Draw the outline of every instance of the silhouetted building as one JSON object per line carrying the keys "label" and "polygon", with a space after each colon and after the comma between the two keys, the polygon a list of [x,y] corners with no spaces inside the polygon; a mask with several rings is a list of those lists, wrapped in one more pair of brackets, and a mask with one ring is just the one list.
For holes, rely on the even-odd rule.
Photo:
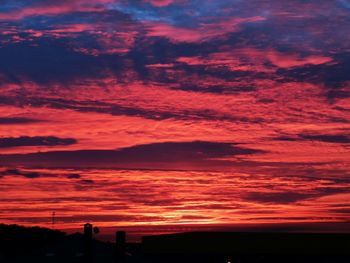
{"label": "silhouetted building", "polygon": [[117,231],[116,234],[116,249],[117,261],[120,262],[124,261],[126,256],[126,245],[127,247],[126,240],[126,232],[124,231]]}
{"label": "silhouetted building", "polygon": [[92,256],[93,258],[92,249],[92,238],[93,228],[92,224],[88,223],[84,225],[84,256],[85,262],[92,262]]}

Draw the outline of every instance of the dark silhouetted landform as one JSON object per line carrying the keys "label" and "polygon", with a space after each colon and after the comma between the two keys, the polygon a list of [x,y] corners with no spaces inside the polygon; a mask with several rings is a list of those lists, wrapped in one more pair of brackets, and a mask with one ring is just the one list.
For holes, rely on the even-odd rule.
{"label": "dark silhouetted landform", "polygon": [[303,262],[307,263],[316,262],[350,262],[350,234],[318,234],[296,233],[252,233],[246,232],[242,233],[234,232],[189,232],[184,233],[142,237],[142,244],[143,252],[148,256],[152,255],[157,258],[157,262],[264,262]]}
{"label": "dark silhouetted landform", "polygon": [[24,256],[30,255],[34,252],[42,249],[53,244],[66,241],[65,240],[66,233],[57,230],[53,230],[45,228],[35,227],[24,227],[16,225],[8,225],[0,224],[0,262],[6,262],[10,259],[18,258]]}
{"label": "dark silhouetted landform", "polygon": [[27,228],[15,226],[0,225],[0,238],[1,242],[0,259],[1,263],[33,262],[38,263],[46,262],[65,263],[113,263],[159,263],[180,263],[184,262],[225,263],[285,262],[290,263],[350,263],[350,234],[309,234],[287,233],[259,233],[215,232],[194,232],[152,236],[146,236],[142,238],[142,243],[126,243],[126,234],[123,230],[116,232],[115,243],[98,241],[93,237],[99,232],[90,224],[84,224],[84,234],[77,233],[70,235],[66,235],[62,232],[40,228]]}
{"label": "dark silhouetted landform", "polygon": [[59,231],[36,227],[30,228],[13,225],[0,225],[0,263],[32,263],[74,263],[97,262],[115,262],[114,259],[116,258],[114,244],[87,238],[86,235],[79,233],[68,235]]}
{"label": "dark silhouetted landform", "polygon": [[192,232],[166,235],[143,237],[142,242],[143,248],[147,253],[164,254],[173,254],[177,253],[186,254],[214,254],[259,255],[263,254],[276,255],[289,255],[293,254],[304,255],[350,255],[350,234],[322,234],[290,233],[252,233],[208,232]]}

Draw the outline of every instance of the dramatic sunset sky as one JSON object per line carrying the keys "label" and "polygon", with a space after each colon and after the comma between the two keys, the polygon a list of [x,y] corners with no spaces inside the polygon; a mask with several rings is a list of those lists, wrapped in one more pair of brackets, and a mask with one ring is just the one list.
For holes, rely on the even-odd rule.
{"label": "dramatic sunset sky", "polygon": [[158,227],[172,226],[172,231],[186,227],[287,225],[291,226],[320,225],[320,231],[350,231],[350,0],[305,0],[285,1],[263,0],[0,0],[0,223],[51,226],[51,212],[56,212],[56,227],[62,229],[75,228],[88,221],[103,227]]}

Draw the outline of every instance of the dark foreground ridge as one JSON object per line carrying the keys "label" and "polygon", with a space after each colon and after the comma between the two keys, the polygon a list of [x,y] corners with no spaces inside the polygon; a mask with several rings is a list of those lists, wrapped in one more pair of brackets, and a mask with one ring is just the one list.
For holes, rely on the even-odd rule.
{"label": "dark foreground ridge", "polygon": [[142,243],[134,244],[126,243],[126,233],[122,231],[116,232],[116,243],[104,242],[93,239],[93,234],[97,232],[90,223],[84,225],[84,234],[78,233],[66,236],[63,232],[42,228],[28,228],[12,225],[0,225],[0,263],[30,262],[75,263],[130,263],[134,262],[145,263],[162,263],[166,262],[175,263],[187,262],[222,263],[288,262],[323,263],[350,263],[350,234],[260,233],[214,232],[194,232],[142,237]]}

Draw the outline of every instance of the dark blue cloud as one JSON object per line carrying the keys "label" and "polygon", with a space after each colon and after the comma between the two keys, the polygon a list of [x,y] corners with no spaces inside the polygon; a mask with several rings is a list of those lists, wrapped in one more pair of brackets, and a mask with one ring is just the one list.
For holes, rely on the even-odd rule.
{"label": "dark blue cloud", "polygon": [[54,146],[67,145],[71,145],[76,143],[78,142],[74,139],[70,138],[60,138],[52,136],[43,137],[43,136],[30,137],[28,136],[24,136],[20,137],[4,137],[0,138],[0,148],[9,148],[13,147],[30,146]]}
{"label": "dark blue cloud", "polygon": [[301,135],[302,138],[309,140],[313,140],[326,142],[335,143],[350,143],[350,136],[342,135],[312,135],[304,134],[306,135]]}
{"label": "dark blue cloud", "polygon": [[349,136],[345,134],[310,134],[304,133],[306,134],[301,134],[294,136],[282,136],[274,138],[274,140],[283,141],[291,141],[306,140],[323,141],[321,142],[336,143],[345,144],[350,143],[350,136]]}
{"label": "dark blue cloud", "polygon": [[30,171],[25,171],[17,169],[8,169],[0,173],[0,177],[3,176],[21,176],[32,179],[42,177],[40,176],[44,175],[38,172]]}
{"label": "dark blue cloud", "polygon": [[41,122],[42,122],[42,120],[29,118],[21,117],[0,117],[0,125],[10,125],[21,124],[21,125],[34,123]]}
{"label": "dark blue cloud", "polygon": [[100,101],[78,101],[62,99],[35,97],[25,96],[10,97],[8,96],[0,96],[0,105],[10,105],[20,107],[28,106],[35,107],[47,107],[59,109],[69,109],[81,112],[107,113],[113,115],[122,115],[144,117],[142,118],[157,120],[173,119],[190,120],[196,119],[213,120],[239,121],[242,122],[261,122],[262,118],[251,118],[243,116],[234,116],[227,114],[214,111],[202,110],[198,109],[192,111],[186,110],[175,112],[171,110],[156,110],[139,108],[135,106],[133,107],[122,106],[117,104],[108,103]]}
{"label": "dark blue cloud", "polygon": [[255,201],[263,203],[269,203],[284,204],[293,203],[304,200],[308,199],[317,198],[324,196],[332,195],[336,194],[347,193],[350,189],[350,187],[341,187],[333,188],[321,187],[309,192],[296,192],[292,191],[278,192],[253,192],[249,193],[244,197],[246,200]]}
{"label": "dark blue cloud", "polygon": [[177,142],[159,143],[135,146],[118,150],[91,150],[69,151],[60,151],[40,153],[4,155],[0,156],[2,161],[3,165],[20,165],[39,166],[44,163],[45,166],[64,167],[103,167],[149,169],[147,168],[164,169],[181,169],[190,166],[194,169],[212,169],[216,167],[223,167],[231,164],[231,161],[219,160],[224,157],[231,157],[237,155],[248,155],[261,153],[263,151],[246,148],[228,143],[207,142],[201,141],[195,141],[193,142]]}

